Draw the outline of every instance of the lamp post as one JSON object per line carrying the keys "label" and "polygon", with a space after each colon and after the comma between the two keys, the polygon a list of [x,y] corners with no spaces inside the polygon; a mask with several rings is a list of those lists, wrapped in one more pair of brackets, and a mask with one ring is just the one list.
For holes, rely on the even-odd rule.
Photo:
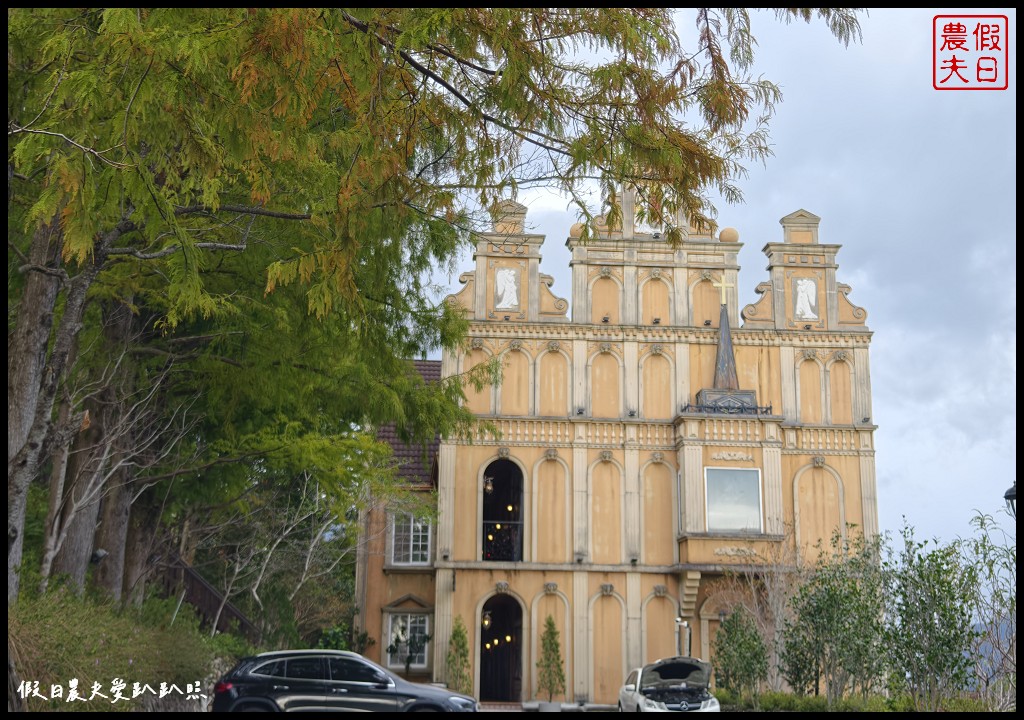
{"label": "lamp post", "polygon": [[1014,479],[1013,485],[1004,494],[1004,498],[1008,510],[1013,519],[1016,520],[1016,510],[1015,506],[1016,494],[1016,483]]}

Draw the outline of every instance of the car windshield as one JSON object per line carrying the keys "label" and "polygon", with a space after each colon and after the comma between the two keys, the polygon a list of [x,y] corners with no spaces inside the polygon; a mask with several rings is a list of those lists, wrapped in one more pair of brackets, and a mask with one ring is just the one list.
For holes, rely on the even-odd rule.
{"label": "car windshield", "polygon": [[706,687],[709,681],[710,668],[707,664],[694,660],[681,660],[666,661],[646,666],[643,670],[641,675],[640,688],[664,688],[678,686],[697,687]]}

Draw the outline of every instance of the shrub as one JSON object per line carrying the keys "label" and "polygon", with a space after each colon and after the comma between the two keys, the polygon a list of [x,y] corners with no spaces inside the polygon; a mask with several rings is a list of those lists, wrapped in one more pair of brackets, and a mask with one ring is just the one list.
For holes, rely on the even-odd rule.
{"label": "shrub", "polygon": [[[28,711],[65,710],[92,711],[136,711],[142,709],[142,700],[151,700],[159,691],[161,682],[176,686],[183,692],[171,694],[183,699],[189,685],[195,686],[199,693],[209,695],[212,689],[204,685],[215,660],[224,650],[225,637],[212,642],[199,631],[198,622],[187,605],[173,613],[174,605],[163,601],[149,601],[140,608],[120,609],[110,602],[76,595],[60,587],[38,596],[24,590],[17,603],[8,609],[9,652],[22,682],[38,683],[39,695],[25,698]],[[123,680],[126,686],[119,691],[127,700],[113,702],[112,685],[117,678]],[[68,702],[66,697],[73,681],[84,702]],[[153,689],[132,700],[135,682]],[[50,686],[60,686],[63,697],[56,697]],[[97,692],[106,695],[106,699],[93,694]]]}
{"label": "shrub", "polygon": [[456,692],[468,695],[472,690],[472,677],[470,671],[469,648],[467,631],[461,616],[456,616],[452,632],[449,641],[449,646],[446,660],[448,687]]}

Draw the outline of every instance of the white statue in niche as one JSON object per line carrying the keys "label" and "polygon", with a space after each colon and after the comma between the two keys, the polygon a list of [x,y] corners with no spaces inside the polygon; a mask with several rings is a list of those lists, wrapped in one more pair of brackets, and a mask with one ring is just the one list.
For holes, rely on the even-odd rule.
{"label": "white statue in niche", "polygon": [[818,316],[816,310],[816,284],[813,279],[805,278],[799,278],[795,280],[795,309],[794,314],[796,319],[801,320],[817,320]]}
{"label": "white statue in niche", "polygon": [[498,268],[495,274],[496,285],[495,306],[496,309],[515,309],[519,307],[518,288],[519,272],[512,268]]}

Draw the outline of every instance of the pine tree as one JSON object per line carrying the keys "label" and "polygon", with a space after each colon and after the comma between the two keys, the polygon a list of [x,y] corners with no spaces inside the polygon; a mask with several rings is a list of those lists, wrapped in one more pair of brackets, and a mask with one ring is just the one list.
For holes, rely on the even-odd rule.
{"label": "pine tree", "polygon": [[548,702],[552,702],[555,694],[564,694],[566,681],[560,645],[560,636],[559,631],[552,616],[548,615],[545,621],[545,627],[541,639],[541,656],[537,663],[538,673],[538,691],[546,693],[548,697]]}

